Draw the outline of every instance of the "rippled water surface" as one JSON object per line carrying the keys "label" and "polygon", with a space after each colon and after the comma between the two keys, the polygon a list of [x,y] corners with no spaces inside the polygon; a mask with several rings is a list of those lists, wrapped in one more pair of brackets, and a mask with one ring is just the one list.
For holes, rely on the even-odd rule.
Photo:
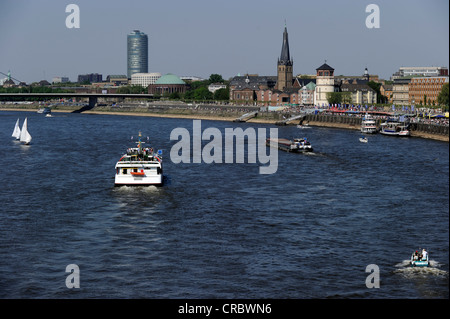
{"label": "rippled water surface", "polygon": [[[272,175],[259,175],[259,163],[226,164],[174,164],[168,154],[176,141],[169,140],[173,128],[182,127],[192,131],[193,120],[59,113],[52,118],[29,112],[0,112],[0,145],[2,162],[0,202],[0,297],[9,298],[448,298],[449,228],[449,143],[422,139],[369,136],[369,143],[360,143],[358,131],[314,127],[302,130],[293,126],[277,128],[279,137],[308,137],[314,148],[314,154],[278,153],[278,172]],[[134,145],[138,131],[156,148],[164,149],[164,187],[131,187],[114,188],[114,166],[123,151]],[[30,146],[21,145],[10,137],[17,117],[23,121],[26,115],[33,140]],[[433,266],[427,269],[411,269],[407,261],[413,249],[428,248]],[[202,128],[215,127],[224,132],[226,128],[242,127],[271,128],[275,125],[202,121]],[[80,289],[68,289],[65,283],[69,263],[80,267]],[[380,288],[366,288],[366,266],[376,264],[380,271]]]}

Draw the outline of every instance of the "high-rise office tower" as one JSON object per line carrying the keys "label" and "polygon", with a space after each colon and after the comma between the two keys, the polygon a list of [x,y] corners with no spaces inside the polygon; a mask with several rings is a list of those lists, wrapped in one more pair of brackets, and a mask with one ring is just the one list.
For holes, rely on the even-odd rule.
{"label": "high-rise office tower", "polygon": [[137,30],[132,30],[134,31],[127,35],[127,77],[130,78],[132,74],[137,73],[148,73],[148,36],[144,33]]}

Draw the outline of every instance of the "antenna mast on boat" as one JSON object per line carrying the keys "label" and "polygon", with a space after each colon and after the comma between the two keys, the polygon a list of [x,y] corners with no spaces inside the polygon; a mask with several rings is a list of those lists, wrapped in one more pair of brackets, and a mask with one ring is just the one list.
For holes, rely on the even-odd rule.
{"label": "antenna mast on boat", "polygon": [[138,145],[138,151],[140,152],[142,149],[141,143],[142,144],[146,142],[142,142],[141,139],[141,132],[139,132],[138,139],[138,143],[137,141]]}

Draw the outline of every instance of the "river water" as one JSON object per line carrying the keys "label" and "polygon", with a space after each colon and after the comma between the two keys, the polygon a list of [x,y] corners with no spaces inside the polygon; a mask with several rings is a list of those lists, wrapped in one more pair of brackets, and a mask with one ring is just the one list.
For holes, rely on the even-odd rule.
{"label": "river water", "polygon": [[[278,171],[271,175],[258,174],[260,163],[173,163],[169,154],[176,141],[170,141],[170,134],[174,128],[185,128],[192,132],[193,120],[126,116],[57,113],[51,118],[32,112],[0,112],[1,185],[0,200],[0,298],[287,298],[300,299],[325,298],[449,298],[449,143],[415,138],[401,138],[378,135],[368,137],[369,143],[359,143],[359,131],[316,127],[301,130],[294,126],[278,127],[274,125],[209,121],[201,121],[202,129],[213,127],[225,133],[225,128],[267,128],[278,128],[278,137],[308,137],[314,148],[313,154],[278,153]],[[163,150],[165,183],[163,187],[114,187],[114,165],[126,148],[133,147],[139,131],[150,140],[152,147]],[[14,141],[11,135],[17,117],[22,122],[26,116],[33,140],[28,147]],[[409,254],[420,247],[429,250],[432,267],[414,270],[408,266]],[[78,265],[80,288],[68,289],[66,267],[71,264]],[[365,270],[368,265],[377,265],[379,272],[379,288],[367,288],[366,279],[373,273]]]}

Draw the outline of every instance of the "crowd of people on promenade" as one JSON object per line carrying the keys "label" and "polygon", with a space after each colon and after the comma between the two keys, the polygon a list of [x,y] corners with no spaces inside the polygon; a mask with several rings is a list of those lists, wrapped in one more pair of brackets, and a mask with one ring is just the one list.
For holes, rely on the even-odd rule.
{"label": "crowd of people on promenade", "polygon": [[424,108],[404,107],[398,107],[396,111],[395,106],[378,106],[374,105],[368,106],[356,106],[352,105],[342,106],[331,105],[320,108],[312,106],[307,107],[303,106],[287,106],[281,111],[276,112],[280,112],[293,114],[303,112],[325,115],[336,116],[364,117],[367,112],[371,114],[374,119],[386,120],[391,117],[405,115],[408,119],[410,123],[419,123],[445,126],[449,126],[449,118],[444,115],[441,109]]}
{"label": "crowd of people on promenade", "polygon": [[448,126],[449,126],[449,118],[444,117],[442,118],[435,118],[417,117],[414,117],[410,118],[410,123],[419,123],[435,125]]}

